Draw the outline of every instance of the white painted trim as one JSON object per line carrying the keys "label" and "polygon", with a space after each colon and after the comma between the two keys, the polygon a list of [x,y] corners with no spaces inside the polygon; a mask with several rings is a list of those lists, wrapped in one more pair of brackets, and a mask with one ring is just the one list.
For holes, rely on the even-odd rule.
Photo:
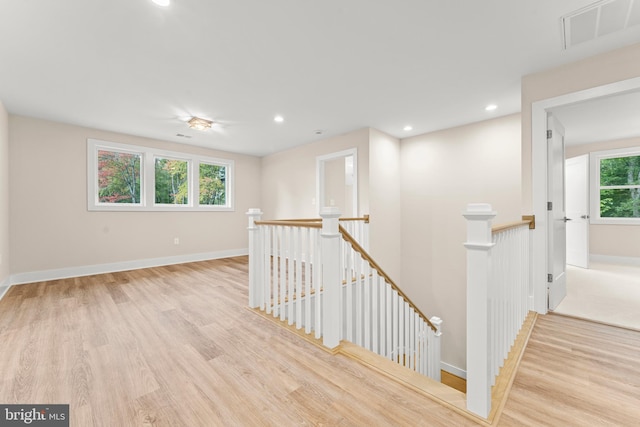
{"label": "white painted trim", "polygon": [[358,163],[357,148],[352,148],[341,151],[319,156],[316,157],[316,199],[318,214],[325,207],[324,194],[325,170],[324,165],[326,161],[344,157],[353,156],[353,181],[352,202],[354,210],[354,216],[359,217],[358,194]]}
{"label": "white painted trim", "polygon": [[169,265],[217,259],[238,256],[248,255],[248,248],[243,249],[229,250],[215,252],[192,254],[177,256],[114,263],[94,265],[74,267],[50,270],[21,273],[11,276],[11,285],[69,278],[123,271],[155,267]]}
{"label": "white painted trim", "polygon": [[593,262],[612,264],[629,265],[636,266],[640,266],[640,257],[626,257],[605,255],[591,254],[590,257],[590,261]]}
{"label": "white painted trim", "polygon": [[640,225],[640,218],[608,217],[600,217],[600,194],[601,190],[600,181],[600,161],[603,159],[636,156],[640,155],[640,147],[636,146],[609,150],[595,151],[589,153],[590,165],[590,224],[630,225]]}
{"label": "white painted trim", "polygon": [[446,363],[445,362],[441,362],[441,369],[449,373],[466,380],[467,378],[467,373],[466,371],[462,369]]}
{"label": "white painted trim", "polygon": [[[181,152],[163,150],[150,147],[118,143],[87,138],[87,210],[92,211],[193,211],[222,212],[235,211],[234,203],[235,161],[230,159],[223,159]],[[111,151],[125,152],[140,155],[141,191],[139,204],[98,203],[98,161],[97,156],[100,149]],[[165,158],[182,160],[188,163],[188,197],[189,203],[185,205],[155,204],[155,158]],[[199,204],[199,164],[210,164],[226,167],[226,202],[224,206]]]}
{"label": "white painted trim", "polygon": [[0,281],[0,301],[3,297],[7,292],[11,286],[11,278],[10,276],[5,278],[1,283]]}
{"label": "white painted trim", "polygon": [[547,126],[546,119],[547,111],[552,108],[606,96],[622,93],[640,88],[640,77],[616,82],[538,101],[532,103],[532,133],[531,137],[532,145],[532,183],[533,211],[536,218],[536,228],[533,233],[533,254],[532,269],[534,310],[545,315],[547,311],[547,212],[546,208],[547,198],[547,148],[546,131]]}

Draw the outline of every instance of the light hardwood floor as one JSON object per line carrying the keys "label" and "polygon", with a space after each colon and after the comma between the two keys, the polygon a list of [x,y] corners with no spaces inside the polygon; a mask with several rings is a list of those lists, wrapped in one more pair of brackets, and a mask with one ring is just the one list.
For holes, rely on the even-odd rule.
{"label": "light hardwood floor", "polygon": [[[0,403],[70,403],[71,426],[261,426],[325,425],[332,426],[464,426],[477,424],[344,355],[331,355],[247,309],[247,258],[236,258],[15,286],[0,302]],[[555,316],[540,316],[499,422],[499,426],[636,425],[640,417],[640,334]]]}
{"label": "light hardwood floor", "polygon": [[640,426],[640,332],[623,329],[555,314],[549,314],[544,316],[539,316],[522,359],[508,399],[498,425],[511,426]]}

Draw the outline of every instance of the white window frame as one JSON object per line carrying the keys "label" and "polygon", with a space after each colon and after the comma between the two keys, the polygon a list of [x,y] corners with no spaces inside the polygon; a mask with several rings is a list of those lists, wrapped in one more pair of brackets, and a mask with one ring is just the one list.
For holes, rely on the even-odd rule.
{"label": "white window frame", "polygon": [[[591,202],[590,223],[596,224],[640,225],[640,218],[613,218],[600,216],[600,192],[602,188],[600,185],[600,164],[602,159],[606,159],[623,157],[640,156],[640,147],[631,147],[618,149],[594,152],[590,153],[591,183],[590,187],[591,191]],[[620,186],[620,188],[628,188],[628,186]]]}
{"label": "white window frame", "polygon": [[[233,160],[217,158],[181,152],[163,150],[147,147],[104,141],[93,139],[87,139],[87,179],[88,211],[234,211],[234,180],[235,164]],[[141,179],[140,204],[120,203],[101,203],[98,199],[98,154],[99,150],[123,152],[141,155]],[[188,161],[188,205],[155,204],[155,158],[165,158]],[[199,166],[201,162],[226,167],[225,182],[225,205],[199,205]]]}

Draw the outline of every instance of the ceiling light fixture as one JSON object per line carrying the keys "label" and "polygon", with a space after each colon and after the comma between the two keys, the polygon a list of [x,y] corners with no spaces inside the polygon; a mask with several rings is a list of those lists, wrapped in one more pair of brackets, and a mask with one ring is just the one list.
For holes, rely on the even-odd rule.
{"label": "ceiling light fixture", "polygon": [[406,126],[402,129],[405,131],[409,131],[413,130],[413,127],[409,125]]}
{"label": "ceiling light fixture", "polygon": [[284,120],[284,119],[281,115],[277,115],[274,117],[274,121],[278,123],[282,123]]}
{"label": "ceiling light fixture", "polygon": [[208,129],[212,127],[213,121],[193,116],[188,122],[188,126],[192,129],[203,131]]}
{"label": "ceiling light fixture", "polygon": [[170,4],[170,0],[152,0],[156,5],[164,7],[168,7]]}
{"label": "ceiling light fixture", "polygon": [[487,111],[493,111],[497,109],[497,105],[493,104],[489,104],[491,105],[487,105],[485,109]]}

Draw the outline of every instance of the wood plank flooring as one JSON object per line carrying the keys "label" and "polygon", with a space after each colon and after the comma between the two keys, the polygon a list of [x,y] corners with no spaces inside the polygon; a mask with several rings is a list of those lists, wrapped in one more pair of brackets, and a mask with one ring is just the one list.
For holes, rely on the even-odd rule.
{"label": "wood plank flooring", "polygon": [[[247,309],[247,257],[235,258],[14,286],[0,302],[0,403],[70,403],[72,426],[273,426],[318,425],[341,426],[468,426],[476,423],[344,355],[332,355]],[[552,315],[539,316],[504,409],[496,424],[503,426],[634,426],[640,424],[640,333]]]}
{"label": "wood plank flooring", "polygon": [[343,355],[331,355],[247,309],[247,258],[236,258],[14,286],[0,303],[0,403],[70,403],[71,426],[283,426],[306,425],[348,426],[394,426],[398,425],[467,426],[473,422]]}
{"label": "wood plank flooring", "polygon": [[508,399],[499,422],[502,426],[640,426],[640,332],[618,328],[554,314],[543,315],[539,316],[522,359]]}

